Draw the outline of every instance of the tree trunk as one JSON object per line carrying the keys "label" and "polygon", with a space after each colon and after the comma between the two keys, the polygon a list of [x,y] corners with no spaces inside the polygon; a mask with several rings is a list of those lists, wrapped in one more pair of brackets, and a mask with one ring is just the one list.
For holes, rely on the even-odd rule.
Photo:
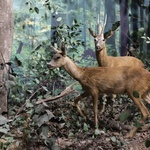
{"label": "tree trunk", "polygon": [[135,49],[139,47],[139,43],[138,40],[139,42],[138,37],[138,7],[137,3],[136,3],[132,0],[131,5],[131,14],[132,28],[133,33],[132,34],[133,48],[135,48]]}
{"label": "tree trunk", "polygon": [[[105,29],[105,31],[111,30],[113,22],[114,24],[115,22],[115,1],[113,0],[105,0],[105,12],[107,15],[107,21]],[[115,42],[115,34],[109,39],[107,39],[106,43],[109,44],[111,44],[113,49],[116,49]]]}
{"label": "tree trunk", "polygon": [[[9,61],[11,53],[13,42],[13,29],[14,31],[13,22],[13,1],[11,0],[1,0],[0,3],[0,64],[4,64]],[[0,92],[0,114],[9,112],[8,111],[7,106],[7,90],[5,84],[6,79],[7,81],[6,75],[8,72],[8,66],[5,66],[0,68],[0,81],[1,85]]]}
{"label": "tree trunk", "polygon": [[129,36],[129,27],[128,12],[128,0],[120,0],[120,14],[121,30],[121,35],[120,39],[121,47],[121,56],[125,56],[126,55],[128,50],[129,50],[130,45]]}
{"label": "tree trunk", "polygon": [[[150,11],[149,9],[148,12],[148,25],[147,32],[147,36],[150,37]],[[150,44],[147,44],[147,55],[149,59],[150,57]],[[150,0],[149,2],[149,7],[147,9],[149,8],[150,9]]]}
{"label": "tree trunk", "polygon": [[[84,42],[86,43],[86,22],[85,24],[86,20],[86,5],[85,0],[83,0],[83,19],[84,23],[83,30],[83,36]],[[87,44],[85,44],[84,49],[85,51],[86,49],[86,45]]]}

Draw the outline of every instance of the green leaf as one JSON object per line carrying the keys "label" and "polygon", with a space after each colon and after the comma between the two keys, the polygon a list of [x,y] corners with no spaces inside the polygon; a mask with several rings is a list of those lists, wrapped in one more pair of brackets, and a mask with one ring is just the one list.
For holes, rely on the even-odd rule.
{"label": "green leaf", "polygon": [[133,95],[135,98],[139,98],[139,94],[136,90],[135,92],[134,90]]}
{"label": "green leaf", "polygon": [[41,44],[39,45],[35,48],[35,50],[39,50],[40,49],[42,45]]}
{"label": "green leaf", "polygon": [[136,128],[141,128],[141,124],[137,121],[135,121],[134,124],[134,126],[138,127]]}
{"label": "green leaf", "polygon": [[55,117],[51,111],[47,110],[45,110],[47,113],[49,119],[50,121],[50,119]]}
{"label": "green leaf", "polygon": [[122,112],[120,116],[119,115],[119,120],[122,122],[126,121],[130,115],[131,114],[130,110],[129,110]]}
{"label": "green leaf", "polygon": [[84,131],[88,131],[88,126],[85,122],[83,128]]}
{"label": "green leaf", "polygon": [[0,127],[0,133],[2,133],[7,134],[8,130],[8,129]]}
{"label": "green leaf", "polygon": [[27,109],[28,108],[32,108],[34,105],[30,102],[28,101],[26,104]]}
{"label": "green leaf", "polygon": [[58,16],[57,21],[61,21],[62,19],[63,18],[59,17]]}
{"label": "green leaf", "polygon": [[71,137],[74,135],[71,131],[68,136]]}
{"label": "green leaf", "polygon": [[77,24],[77,20],[75,19],[74,18],[74,23]]}
{"label": "green leaf", "polygon": [[30,14],[31,13],[35,12],[34,11],[32,7],[29,9]]}
{"label": "green leaf", "polygon": [[112,140],[110,141],[117,142],[117,140],[115,136],[114,136],[110,138]]}
{"label": "green leaf", "polygon": [[13,81],[7,80],[5,86],[6,84],[6,88],[9,89],[12,87],[13,87],[17,84]]}
{"label": "green leaf", "polygon": [[98,129],[95,129],[95,135],[98,135],[106,133],[105,132]]}
{"label": "green leaf", "polygon": [[39,127],[49,121],[49,118],[47,114],[43,114],[45,115],[42,115],[38,118],[37,123],[38,127]]}
{"label": "green leaf", "polygon": [[0,116],[0,125],[7,124],[5,123],[12,121],[10,120],[9,120],[5,117],[1,115]]}
{"label": "green leaf", "polygon": [[39,9],[36,7],[34,7],[35,12],[38,14],[39,14]]}
{"label": "green leaf", "polygon": [[112,31],[115,31],[120,25],[120,21],[116,21],[112,26]]}
{"label": "green leaf", "polygon": [[14,61],[15,62],[17,66],[22,66],[22,62],[15,56]]}

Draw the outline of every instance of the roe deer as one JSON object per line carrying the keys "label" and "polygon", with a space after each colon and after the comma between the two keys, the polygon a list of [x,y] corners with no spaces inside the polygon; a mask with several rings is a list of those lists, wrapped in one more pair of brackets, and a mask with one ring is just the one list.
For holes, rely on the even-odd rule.
{"label": "roe deer", "polygon": [[[121,66],[123,67],[89,67],[91,68],[81,67],[78,66],[68,57],[67,56],[64,44],[63,46],[62,44],[61,50],[56,49],[52,47],[56,52],[51,61],[47,64],[50,69],[53,69],[59,67],[63,67],[68,73],[71,76],[80,83],[84,91],[80,96],[76,97],[74,101],[74,105],[76,106],[79,113],[86,119],[86,117],[82,112],[78,103],[79,100],[88,96],[92,96],[94,112],[94,119],[95,127],[98,127],[98,97],[100,93],[103,94],[122,94],[127,93],[132,100],[138,107],[139,108],[141,113],[142,113],[142,117],[140,121],[141,125],[147,119],[150,113],[149,112],[145,105],[143,104],[142,99],[143,97],[149,104],[150,102],[150,72],[141,67]],[[136,132],[137,131],[137,127],[133,127],[127,136],[128,138],[133,136]],[[134,92],[138,92],[139,96],[138,98],[134,97]]]}
{"label": "roe deer", "polygon": [[[111,37],[112,36],[114,32],[112,30],[111,33],[108,37],[104,37],[104,30],[106,23],[107,17],[106,15],[105,20],[103,26],[100,26],[99,17],[98,20],[98,34],[94,33],[89,27],[89,32],[92,37],[94,37],[95,48],[96,58],[99,66],[106,67],[110,67],[127,66],[132,66],[137,67],[135,66],[144,67],[144,65],[141,60],[138,59],[134,57],[130,56],[126,56],[118,57],[108,56],[106,48],[106,39]],[[104,100],[103,105],[101,112],[102,114],[105,110],[105,106],[107,99],[106,100],[106,95],[104,95],[103,100]],[[114,101],[116,96],[117,95],[112,95],[112,101]]]}

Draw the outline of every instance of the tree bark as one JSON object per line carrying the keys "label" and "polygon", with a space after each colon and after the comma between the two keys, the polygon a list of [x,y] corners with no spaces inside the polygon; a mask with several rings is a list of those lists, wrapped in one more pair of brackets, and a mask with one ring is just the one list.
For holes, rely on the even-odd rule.
{"label": "tree bark", "polygon": [[137,3],[136,3],[132,0],[131,5],[131,15],[132,25],[132,29],[133,33],[132,34],[133,48],[138,48],[139,47],[138,36],[138,7]]}
{"label": "tree bark", "polygon": [[121,35],[120,39],[121,47],[121,56],[125,56],[126,55],[128,50],[129,50],[130,45],[129,36],[129,27],[128,12],[128,0],[120,0],[120,14],[121,30]]}
{"label": "tree bark", "polygon": [[[13,23],[13,1],[11,0],[1,0],[0,3],[0,64],[4,64],[9,61],[11,53],[13,42],[13,32],[14,28]],[[5,85],[5,81],[7,80],[6,76],[8,72],[8,66],[5,66],[0,68],[0,81],[1,85],[0,92],[0,114],[7,112],[8,112],[7,105],[7,90]]]}
{"label": "tree bark", "polygon": [[[108,30],[111,30],[112,26],[113,23],[114,25],[116,16],[115,13],[115,1],[113,0],[105,0],[105,14],[107,14],[107,21],[105,29],[106,33]],[[106,40],[106,44],[111,44],[113,49],[116,49],[115,42],[115,33],[111,38]]]}
{"label": "tree bark", "polygon": [[[148,10],[148,25],[147,32],[147,36],[150,37],[150,12]],[[147,44],[147,55],[149,59],[150,57],[150,44]],[[149,0],[149,5],[147,9],[149,8],[150,10],[150,2]]]}

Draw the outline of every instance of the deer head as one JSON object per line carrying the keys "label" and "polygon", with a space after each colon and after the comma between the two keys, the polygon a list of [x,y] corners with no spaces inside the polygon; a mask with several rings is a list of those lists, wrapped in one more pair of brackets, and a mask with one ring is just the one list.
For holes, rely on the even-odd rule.
{"label": "deer head", "polygon": [[105,16],[105,20],[103,26],[100,25],[100,19],[98,14],[98,26],[97,24],[98,30],[98,34],[94,33],[89,27],[89,31],[92,37],[93,36],[94,37],[95,47],[97,51],[101,51],[105,46],[105,43],[106,39],[104,37],[104,31],[107,19],[107,15]]}
{"label": "deer head", "polygon": [[58,68],[63,66],[64,64],[65,66],[65,61],[66,51],[65,46],[62,42],[61,49],[62,50],[59,50],[55,48],[52,46],[51,47],[56,53],[53,57],[53,59],[48,63],[47,64],[50,69]]}

